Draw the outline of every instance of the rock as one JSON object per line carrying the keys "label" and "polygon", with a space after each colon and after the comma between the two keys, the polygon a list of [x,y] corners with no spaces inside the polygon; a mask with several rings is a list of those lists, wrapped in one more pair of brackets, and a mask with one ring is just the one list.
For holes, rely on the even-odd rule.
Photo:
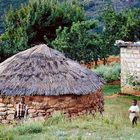
{"label": "rock", "polygon": [[51,105],[52,106],[57,104],[58,103],[57,99],[53,99],[48,101],[48,105]]}
{"label": "rock", "polygon": [[87,112],[87,114],[91,114],[90,110],[87,110],[86,114]]}
{"label": "rock", "polygon": [[48,108],[47,113],[49,112],[53,112],[55,110],[53,109],[49,109]]}
{"label": "rock", "polygon": [[86,110],[84,110],[80,113],[85,114],[86,114]]}
{"label": "rock", "polygon": [[1,115],[0,118],[1,121],[3,119]]}
{"label": "rock", "polygon": [[34,120],[37,121],[45,121],[44,117],[38,116],[40,117],[35,117]]}
{"label": "rock", "polygon": [[38,113],[39,118],[41,116],[45,116],[47,114],[45,113]]}
{"label": "rock", "polygon": [[30,109],[29,108],[28,113],[35,113],[37,111],[34,109]]}
{"label": "rock", "polygon": [[8,116],[10,114],[15,114],[15,111],[14,110],[11,110],[7,111]]}
{"label": "rock", "polygon": [[31,118],[37,117],[37,114],[36,113],[32,113],[28,115],[30,119]]}
{"label": "rock", "polygon": [[46,113],[47,118],[49,115],[50,117],[50,113]]}
{"label": "rock", "polygon": [[7,107],[10,108],[14,107],[12,104],[8,104]]}
{"label": "rock", "polygon": [[35,109],[31,106],[29,107],[27,108],[29,109]]}
{"label": "rock", "polygon": [[75,107],[75,104],[73,104],[69,103],[68,105],[68,109],[69,108]]}
{"label": "rock", "polygon": [[29,114],[29,116],[28,114],[29,118],[33,118],[33,114]]}
{"label": "rock", "polygon": [[0,112],[0,116],[4,116],[8,113],[5,112]]}
{"label": "rock", "polygon": [[36,102],[32,102],[32,105],[36,106],[40,106],[40,103]]}
{"label": "rock", "polygon": [[66,112],[65,117],[70,117],[70,115],[71,114],[67,113]]}
{"label": "rock", "polygon": [[9,120],[2,120],[1,123],[6,124],[10,123],[9,122]]}
{"label": "rock", "polygon": [[0,97],[0,103],[4,102],[3,101],[2,97],[1,99]]}
{"label": "rock", "polygon": [[95,112],[93,109],[91,112],[94,116]]}
{"label": "rock", "polygon": [[71,115],[73,118],[77,116],[77,113],[71,113]]}
{"label": "rock", "polygon": [[71,113],[77,113],[78,112],[77,108],[70,108],[69,111]]}
{"label": "rock", "polygon": [[37,110],[37,112],[41,113],[45,113],[45,110]]}
{"label": "rock", "polygon": [[82,108],[80,109],[84,108],[84,104],[79,104],[75,107],[80,108]]}
{"label": "rock", "polygon": [[67,102],[71,100],[72,97],[65,97],[65,101],[67,101]]}
{"label": "rock", "polygon": [[0,112],[4,112],[8,110],[7,107],[0,107]]}
{"label": "rock", "polygon": [[49,109],[49,106],[45,104],[43,105],[39,108],[37,109],[40,110],[45,110]]}
{"label": "rock", "polygon": [[67,104],[66,104],[61,103],[57,104],[52,107],[57,108],[58,108],[59,111],[60,108],[64,108],[68,106]]}
{"label": "rock", "polygon": [[14,120],[14,114],[10,114],[7,116],[7,120]]}
{"label": "rock", "polygon": [[17,110],[14,108],[8,108],[8,110],[13,111]]}
{"label": "rock", "polygon": [[80,115],[84,115],[83,114],[82,112],[78,112],[79,117]]}
{"label": "rock", "polygon": [[46,97],[42,100],[45,100],[43,101],[44,105],[45,103],[49,103],[47,102],[52,99],[49,99],[52,97]]}
{"label": "rock", "polygon": [[0,107],[5,107],[7,106],[3,103],[0,103]]}

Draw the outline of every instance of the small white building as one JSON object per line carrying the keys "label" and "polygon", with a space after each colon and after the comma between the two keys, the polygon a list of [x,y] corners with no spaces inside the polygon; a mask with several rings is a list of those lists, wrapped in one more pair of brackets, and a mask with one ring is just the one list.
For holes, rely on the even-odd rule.
{"label": "small white building", "polygon": [[121,54],[121,92],[125,94],[130,94],[140,96],[140,42],[126,42],[119,40],[121,41],[116,41],[116,45],[120,47],[121,51],[120,50]]}

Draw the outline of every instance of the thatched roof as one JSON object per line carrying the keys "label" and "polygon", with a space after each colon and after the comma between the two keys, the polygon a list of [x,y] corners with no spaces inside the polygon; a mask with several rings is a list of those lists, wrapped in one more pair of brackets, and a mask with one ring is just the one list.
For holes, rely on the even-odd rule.
{"label": "thatched roof", "polygon": [[90,70],[73,61],[72,60],[67,58],[61,53],[55,50],[48,47],[47,46],[47,45],[42,44],[34,47],[25,51],[19,53],[11,57],[5,61],[0,64],[0,89],[1,95],[13,95],[11,96],[18,95],[24,95],[28,96],[33,95],[60,95],[73,94],[80,95],[92,93],[98,89],[100,89],[103,84],[103,80]]}

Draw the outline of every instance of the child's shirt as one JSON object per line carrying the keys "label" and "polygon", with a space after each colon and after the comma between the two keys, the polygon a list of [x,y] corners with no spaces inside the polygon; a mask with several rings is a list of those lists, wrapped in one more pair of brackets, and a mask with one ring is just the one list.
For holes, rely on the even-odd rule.
{"label": "child's shirt", "polygon": [[16,115],[15,113],[16,117],[22,118],[26,118],[27,117],[28,109],[27,105],[22,103],[18,103],[16,107]]}
{"label": "child's shirt", "polygon": [[132,122],[134,118],[134,117],[138,117],[138,114],[140,110],[138,105],[134,106],[133,104],[129,109],[129,111],[133,111],[131,112],[135,111],[135,113],[130,113],[129,117]]}
{"label": "child's shirt", "polygon": [[140,110],[138,105],[134,106],[133,104],[129,109],[131,111],[136,111],[134,112],[139,113]]}

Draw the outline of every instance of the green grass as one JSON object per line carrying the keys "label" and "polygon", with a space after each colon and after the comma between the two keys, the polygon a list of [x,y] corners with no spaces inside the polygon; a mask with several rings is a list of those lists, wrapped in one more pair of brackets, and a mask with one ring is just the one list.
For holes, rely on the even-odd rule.
{"label": "green grass", "polygon": [[103,91],[105,95],[114,95],[112,94],[120,93],[120,85],[106,85],[103,87]]}
{"label": "green grass", "polygon": [[17,127],[16,129],[20,136],[21,135],[22,135],[34,133],[41,133],[43,128],[42,125],[42,123],[38,122],[37,123],[31,122],[25,122],[25,123]]}
{"label": "green grass", "polygon": [[[131,124],[128,117],[128,113],[127,111],[130,105],[131,105],[131,101],[133,98],[137,98],[138,101],[140,101],[140,98],[136,97],[132,96],[121,96],[109,98],[105,95],[105,111],[102,118],[99,113],[94,117],[90,115],[86,116],[87,115],[83,116],[73,119],[70,120],[66,118],[60,113],[56,113],[50,118],[45,121],[41,121],[37,122],[29,121],[18,125],[10,126],[0,126],[0,140],[139,140],[140,138],[140,132],[139,134],[140,126],[140,121],[138,121],[138,126],[134,128],[131,127]],[[106,94],[109,95],[113,95],[111,94]],[[114,93],[114,89],[112,92]]]}

